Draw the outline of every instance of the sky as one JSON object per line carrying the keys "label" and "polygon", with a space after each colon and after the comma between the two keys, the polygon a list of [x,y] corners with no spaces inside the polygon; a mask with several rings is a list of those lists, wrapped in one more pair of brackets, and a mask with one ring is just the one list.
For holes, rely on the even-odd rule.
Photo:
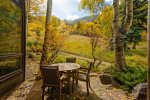
{"label": "sky", "polygon": [[[70,20],[74,20],[80,18],[81,18],[88,15],[88,13],[82,10],[79,10],[79,5],[81,0],[53,0],[52,14],[63,20],[64,19]],[[41,7],[44,7],[42,8],[46,10],[46,1],[45,4]],[[106,0],[106,2],[110,2],[113,0]]]}

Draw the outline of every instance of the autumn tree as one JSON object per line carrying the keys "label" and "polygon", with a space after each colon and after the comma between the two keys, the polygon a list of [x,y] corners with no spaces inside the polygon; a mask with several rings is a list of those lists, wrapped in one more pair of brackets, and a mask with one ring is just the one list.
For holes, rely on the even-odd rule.
{"label": "autumn tree", "polygon": [[[113,10],[114,14],[113,21],[113,33],[115,36],[115,65],[118,69],[123,70],[126,66],[124,50],[124,34],[129,31],[130,28],[132,24],[133,16],[133,0],[125,0],[125,10],[126,8],[125,19],[121,22],[119,22],[119,0],[113,0]],[[91,12],[93,13],[100,12],[101,8],[104,8],[104,4],[105,0],[81,0],[81,8]]]}
{"label": "autumn tree", "polygon": [[99,53],[101,53],[98,47],[99,46],[99,42],[101,35],[100,34],[100,30],[99,25],[92,22],[87,22],[85,25],[85,29],[87,30],[84,30],[87,35],[88,37],[89,35],[91,47],[91,53],[93,60],[93,64],[92,62],[93,66],[92,64],[93,67],[98,67],[101,63],[102,62],[101,58],[101,54]]}
{"label": "autumn tree", "polygon": [[67,33],[67,28],[63,22],[60,22],[60,21],[57,17],[53,16],[52,15],[49,28],[50,38],[48,44],[49,42],[48,52],[49,50],[48,55],[48,63],[51,64],[52,64],[55,59],[56,58],[58,53],[62,47],[64,43],[64,42],[67,37],[68,31]]}
{"label": "autumn tree", "polygon": [[148,85],[147,86],[147,100],[150,100],[150,1],[148,0],[148,18],[147,23],[148,27],[147,25],[147,30],[148,34],[147,32],[148,46],[147,44],[148,51],[147,49],[148,53],[148,63],[147,70],[148,68],[147,81]]}
{"label": "autumn tree", "polygon": [[119,19],[119,0],[113,0],[114,15],[113,20],[113,33],[115,36],[115,65],[118,69],[122,70],[126,68],[125,54],[124,49],[124,38],[125,32],[126,34],[129,30],[132,24],[133,16],[133,0],[126,0],[125,5],[126,12],[125,17],[125,18],[122,22],[120,26],[119,22],[120,24]]}
{"label": "autumn tree", "polygon": [[71,26],[69,33],[72,34],[78,34],[77,24],[73,24],[75,25]]}
{"label": "autumn tree", "polygon": [[80,4],[81,2],[80,6],[83,10],[84,8],[88,13],[93,14],[97,14],[107,5],[105,1],[106,0],[81,0]]}
{"label": "autumn tree", "polygon": [[44,64],[48,64],[48,58],[49,60],[48,55],[49,49],[48,51],[49,45],[49,41],[51,37],[50,36],[51,32],[50,34],[51,29],[49,28],[50,26],[50,22],[52,11],[52,0],[48,0],[47,3],[47,10],[46,17],[45,28],[45,32],[44,41],[42,53],[40,65]]}
{"label": "autumn tree", "polygon": [[41,6],[44,2],[44,0],[26,0],[26,21],[27,27],[26,25],[27,35],[27,50],[31,52],[35,52],[37,53],[42,51],[42,47],[41,49],[43,41],[41,40],[44,40],[40,38],[43,37],[44,29],[44,25],[46,25],[42,23],[45,21],[45,17],[39,15],[41,11],[40,10],[40,4]]}
{"label": "autumn tree", "polygon": [[63,45],[66,35],[66,34],[61,33],[63,32],[65,28],[65,24],[64,27],[62,24],[60,29],[59,25],[63,23],[60,23],[60,21],[57,17],[53,16],[51,16],[52,8],[52,0],[48,0],[47,5],[46,23],[45,26],[45,34],[43,47],[41,59],[40,65],[44,65],[43,64],[45,65],[50,64],[54,61],[57,56],[58,53]]}
{"label": "autumn tree", "polygon": [[110,50],[114,50],[114,36],[112,30],[112,18],[113,14],[112,7],[108,4],[104,1],[106,0],[81,0],[81,8],[86,10],[87,11],[91,14],[95,14],[97,15],[98,13],[98,17],[96,21],[95,20],[96,24],[98,22],[100,27],[101,33],[102,35],[103,33],[103,37],[109,41],[108,46],[109,49],[110,47]]}
{"label": "autumn tree", "polygon": [[44,0],[26,0],[26,17],[27,29],[28,31],[28,22],[30,22],[32,20],[33,21],[35,17],[38,17],[36,16],[40,14],[40,5],[44,3]]}
{"label": "autumn tree", "polygon": [[40,10],[40,5],[44,3],[44,0],[26,0],[26,4],[27,10],[26,8],[27,14],[31,14],[30,15],[32,14],[37,15],[35,14],[39,14]]}
{"label": "autumn tree", "polygon": [[26,40],[27,38],[27,51],[30,52],[40,53],[42,50],[43,39],[45,30],[44,28],[45,24],[45,16],[37,16],[35,17],[31,20],[28,22],[28,30]]}
{"label": "autumn tree", "polygon": [[67,32],[67,34],[69,30],[69,26],[65,24],[65,22],[64,21],[60,21],[59,29],[61,33],[63,33]]}
{"label": "autumn tree", "polygon": [[104,39],[106,39],[109,43],[108,42],[108,47],[110,50],[114,50],[114,37],[112,27],[112,23],[113,11],[111,10],[113,10],[111,6],[105,6],[101,12],[98,16],[96,20],[94,22],[98,24],[99,24],[100,30],[100,34],[102,34]]}

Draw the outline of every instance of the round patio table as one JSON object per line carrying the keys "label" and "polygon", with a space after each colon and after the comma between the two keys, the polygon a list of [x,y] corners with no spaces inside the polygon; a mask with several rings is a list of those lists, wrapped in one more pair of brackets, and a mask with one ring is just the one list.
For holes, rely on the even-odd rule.
{"label": "round patio table", "polygon": [[55,64],[51,64],[54,66],[59,66],[59,71],[63,72],[67,72],[67,84],[68,92],[70,95],[70,73],[74,71],[75,70],[79,69],[80,67],[80,65],[76,63],[57,63]]}
{"label": "round patio table", "polygon": [[80,68],[80,65],[76,63],[59,63],[55,64],[51,64],[55,66],[59,66],[59,71],[71,71],[76,70]]}

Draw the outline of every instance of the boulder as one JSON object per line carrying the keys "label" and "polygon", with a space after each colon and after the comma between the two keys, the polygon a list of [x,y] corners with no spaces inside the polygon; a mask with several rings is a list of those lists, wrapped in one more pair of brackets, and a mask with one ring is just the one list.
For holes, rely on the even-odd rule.
{"label": "boulder", "polygon": [[109,85],[112,84],[112,76],[108,74],[100,74],[99,78],[100,78],[101,83],[105,85]]}
{"label": "boulder", "polygon": [[133,90],[131,94],[133,96],[134,100],[146,100],[147,96],[147,83],[141,83],[137,85],[133,88]]}

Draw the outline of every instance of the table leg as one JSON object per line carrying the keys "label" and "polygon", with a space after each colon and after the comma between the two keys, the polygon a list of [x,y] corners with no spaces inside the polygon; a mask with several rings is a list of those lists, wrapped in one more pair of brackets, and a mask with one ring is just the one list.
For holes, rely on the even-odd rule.
{"label": "table leg", "polygon": [[70,87],[70,76],[71,72],[69,71],[67,71],[67,86],[68,94],[71,94]]}

